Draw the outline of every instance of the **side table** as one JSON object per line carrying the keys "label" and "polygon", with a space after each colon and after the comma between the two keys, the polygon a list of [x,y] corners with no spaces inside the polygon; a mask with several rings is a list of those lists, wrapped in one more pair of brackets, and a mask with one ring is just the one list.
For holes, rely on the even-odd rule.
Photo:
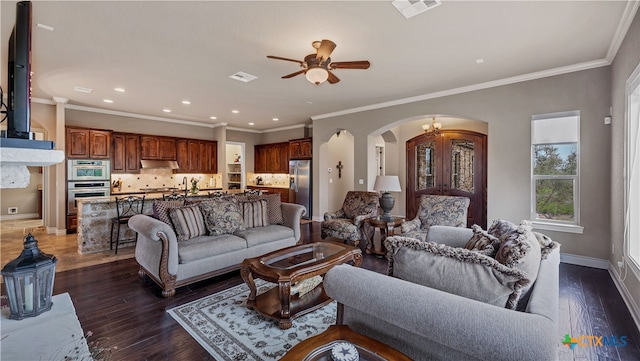
{"label": "side table", "polygon": [[403,217],[396,217],[394,216],[392,220],[384,220],[379,216],[375,217],[371,217],[364,220],[367,223],[376,228],[380,229],[381,237],[381,250],[376,250],[373,241],[374,243],[375,231],[371,236],[368,241],[366,248],[366,254],[374,254],[378,256],[383,256],[386,254],[383,243],[386,238],[394,235],[394,228],[400,226],[404,222],[405,218]]}
{"label": "side table", "polygon": [[291,348],[279,361],[310,361],[331,360],[331,348],[338,341],[342,342],[346,341],[355,346],[360,356],[360,361],[411,361],[409,357],[397,350],[383,343],[358,333],[354,331],[349,327],[345,325],[331,325],[326,331],[303,341]]}

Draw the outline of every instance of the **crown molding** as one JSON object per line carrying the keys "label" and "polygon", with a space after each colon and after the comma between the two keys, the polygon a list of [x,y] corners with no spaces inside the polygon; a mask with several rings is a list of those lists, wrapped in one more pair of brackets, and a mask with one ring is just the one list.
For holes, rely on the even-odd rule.
{"label": "crown molding", "polygon": [[637,12],[640,7],[640,1],[628,1],[615,34],[605,57],[610,63],[613,61],[629,29]]}
{"label": "crown molding", "polygon": [[437,98],[496,87],[553,76],[610,65],[612,63],[606,59],[597,60],[586,62],[520,75],[487,82],[441,91],[390,101],[353,108],[335,112],[312,116],[312,121],[367,111],[401,105]]}

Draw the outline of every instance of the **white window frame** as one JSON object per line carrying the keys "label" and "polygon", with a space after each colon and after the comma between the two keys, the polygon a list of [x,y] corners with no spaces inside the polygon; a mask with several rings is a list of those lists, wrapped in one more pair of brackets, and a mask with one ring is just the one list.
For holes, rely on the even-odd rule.
{"label": "white window frame", "polygon": [[625,182],[624,197],[624,251],[623,256],[634,272],[640,277],[640,225],[637,221],[640,211],[640,198],[638,187],[640,173],[640,123],[640,89],[640,65],[638,65],[627,81],[625,92],[626,105],[624,134],[625,132],[624,177]]}
{"label": "white window frame", "polygon": [[[584,229],[580,224],[580,111],[571,111],[534,115],[531,119],[531,153],[530,157],[531,165],[531,202],[530,217],[533,228],[541,230],[546,230],[582,234]],[[577,160],[576,171],[576,175],[564,175],[560,176],[538,175],[534,175],[534,164],[535,146],[542,144],[560,144],[575,143],[568,141],[561,141],[539,142],[535,141],[534,127],[535,121],[548,119],[563,118],[567,117],[577,117],[576,140],[575,138]],[[536,181],[544,179],[564,179],[573,181],[573,189],[574,217],[573,221],[566,221],[542,219],[537,217],[536,206]]]}

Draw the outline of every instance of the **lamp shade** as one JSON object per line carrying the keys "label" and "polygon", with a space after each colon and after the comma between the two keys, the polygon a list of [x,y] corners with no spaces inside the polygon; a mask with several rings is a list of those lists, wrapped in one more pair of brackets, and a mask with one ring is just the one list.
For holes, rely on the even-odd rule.
{"label": "lamp shade", "polygon": [[308,69],[305,75],[308,81],[309,81],[317,85],[321,83],[322,83],[328,79],[328,74],[327,70],[321,67],[316,67]]}
{"label": "lamp shade", "polygon": [[402,191],[399,180],[398,176],[377,176],[374,185],[374,190],[380,191],[393,192],[400,192]]}

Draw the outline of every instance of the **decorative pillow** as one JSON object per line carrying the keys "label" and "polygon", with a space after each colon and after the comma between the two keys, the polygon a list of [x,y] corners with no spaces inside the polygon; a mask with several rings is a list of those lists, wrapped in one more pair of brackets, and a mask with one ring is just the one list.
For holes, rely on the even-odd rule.
{"label": "decorative pillow", "polygon": [[241,210],[238,205],[238,201],[233,197],[223,197],[214,201],[207,201],[199,203],[198,206],[203,214],[205,225],[210,235],[230,234],[238,230],[245,230],[244,221]]}
{"label": "decorative pillow", "polygon": [[537,232],[533,232],[533,233],[538,241],[541,248],[541,259],[546,259],[549,253],[551,253],[555,248],[559,247],[559,243],[556,242],[552,240],[547,236],[543,234]]}
{"label": "decorative pillow", "polygon": [[535,238],[532,233],[530,222],[524,220],[520,225],[516,225],[508,221],[502,220],[494,220],[488,231],[488,233],[500,239],[500,245],[495,256],[496,260],[509,267],[514,267],[524,259],[534,245],[538,248],[536,260],[539,267],[540,258],[539,245],[537,241],[534,242]]}
{"label": "decorative pillow", "polygon": [[248,200],[258,200],[263,199],[267,200],[267,209],[269,221],[270,224],[284,224],[284,219],[281,206],[282,202],[281,203],[280,193],[273,193],[275,194],[253,195],[249,195],[235,196],[240,202]]}
{"label": "decorative pillow", "polygon": [[267,212],[267,200],[263,199],[241,202],[240,203],[242,210],[244,220],[244,224],[245,228],[263,227],[269,225],[269,220]]}
{"label": "decorative pillow", "polygon": [[207,230],[205,226],[202,214],[199,207],[197,205],[188,206],[179,208],[173,208],[169,211],[169,215],[173,223],[177,238],[178,241],[184,241],[195,237],[202,236],[207,234]]}
{"label": "decorative pillow", "polygon": [[154,218],[155,218],[173,227],[171,219],[169,215],[170,208],[176,208],[184,206],[184,200],[176,200],[166,201],[154,200],[152,205]]}
{"label": "decorative pillow", "polygon": [[495,257],[497,250],[500,245],[500,240],[482,229],[479,225],[474,224],[472,227],[473,235],[464,247],[466,249],[467,249],[479,252],[490,257]]}
{"label": "decorative pillow", "polygon": [[516,268],[510,268],[483,254],[463,248],[455,248],[442,244],[431,242],[425,242],[410,238],[399,236],[393,236],[386,239],[384,243],[388,251],[389,263],[389,274],[395,277],[450,293],[501,307],[515,309],[518,300],[522,291],[530,282],[526,273]]}

